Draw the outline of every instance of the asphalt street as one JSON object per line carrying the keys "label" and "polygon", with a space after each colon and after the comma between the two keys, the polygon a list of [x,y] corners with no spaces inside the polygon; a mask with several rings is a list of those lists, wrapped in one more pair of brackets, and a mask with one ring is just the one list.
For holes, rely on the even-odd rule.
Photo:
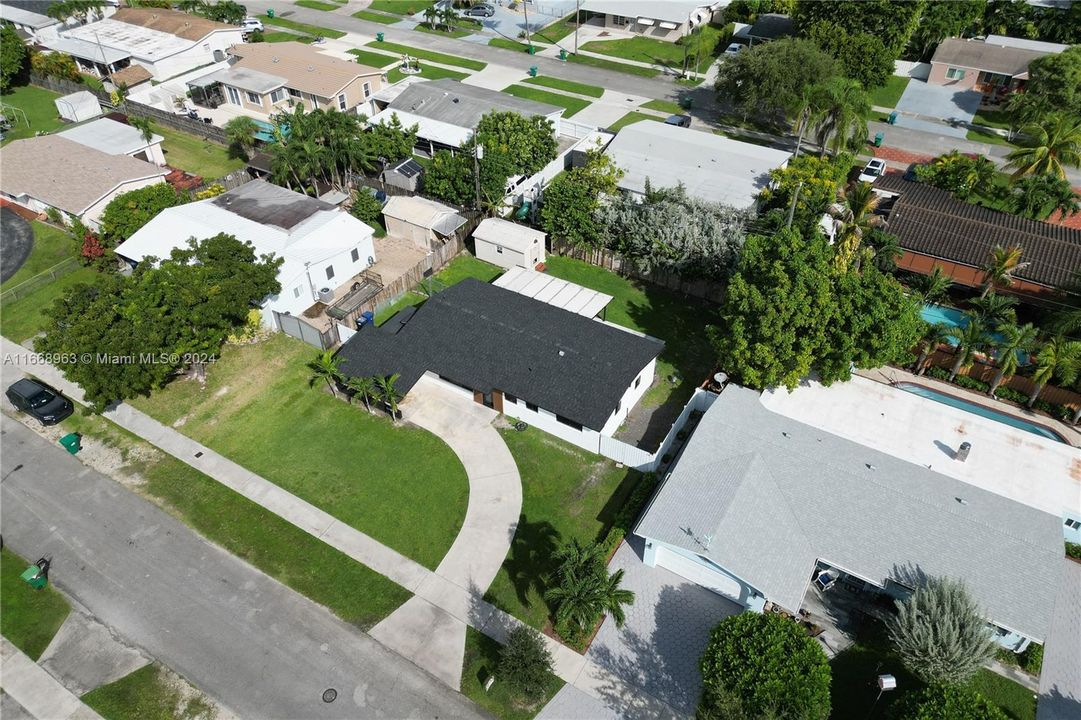
{"label": "asphalt street", "polygon": [[[471,702],[322,608],[197,535],[182,523],[5,415],[0,420],[0,493],[4,542],[26,559],[52,555],[51,580],[122,637],[145,650],[242,718],[488,718]],[[321,697],[331,687],[338,697],[328,704]]]}
{"label": "asphalt street", "polygon": [[33,244],[33,233],[29,223],[13,211],[7,208],[0,208],[0,282],[5,282],[18,271],[30,254]]}

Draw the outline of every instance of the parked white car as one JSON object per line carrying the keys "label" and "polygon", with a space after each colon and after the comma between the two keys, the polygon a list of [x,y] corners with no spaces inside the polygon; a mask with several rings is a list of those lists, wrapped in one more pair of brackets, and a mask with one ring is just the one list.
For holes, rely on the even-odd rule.
{"label": "parked white car", "polygon": [[248,32],[257,31],[263,31],[264,29],[263,23],[257,18],[249,16],[243,19],[240,25],[242,29]]}
{"label": "parked white car", "polygon": [[868,182],[873,183],[875,179],[882,175],[886,166],[884,161],[879,159],[872,159],[867,164],[863,170],[859,173],[858,180],[861,182]]}
{"label": "parked white car", "polygon": [[725,55],[736,55],[746,49],[746,46],[738,43],[731,43],[724,52]]}

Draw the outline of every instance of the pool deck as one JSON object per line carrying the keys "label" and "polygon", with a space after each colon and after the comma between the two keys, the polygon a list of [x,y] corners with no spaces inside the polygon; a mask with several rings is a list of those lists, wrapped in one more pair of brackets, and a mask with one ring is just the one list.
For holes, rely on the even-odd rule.
{"label": "pool deck", "polygon": [[[970,484],[1060,517],[1065,510],[1081,510],[1081,433],[1067,425],[1044,416],[1024,413],[1011,405],[994,401],[935,380],[892,368],[880,368],[827,388],[812,380],[791,393],[783,389],[763,392],[762,403],[773,411]],[[1073,444],[1062,443],[895,388],[889,383],[908,381],[1050,427]],[[968,459],[962,463],[953,457],[962,441],[972,443]]]}

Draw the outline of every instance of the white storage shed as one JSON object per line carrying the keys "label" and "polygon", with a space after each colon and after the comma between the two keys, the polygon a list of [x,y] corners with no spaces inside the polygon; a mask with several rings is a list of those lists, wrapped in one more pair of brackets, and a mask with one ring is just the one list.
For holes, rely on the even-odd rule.
{"label": "white storage shed", "polygon": [[487,218],[480,223],[474,232],[476,258],[507,268],[520,267],[531,270],[545,261],[545,244],[546,234],[519,224],[497,218]]}

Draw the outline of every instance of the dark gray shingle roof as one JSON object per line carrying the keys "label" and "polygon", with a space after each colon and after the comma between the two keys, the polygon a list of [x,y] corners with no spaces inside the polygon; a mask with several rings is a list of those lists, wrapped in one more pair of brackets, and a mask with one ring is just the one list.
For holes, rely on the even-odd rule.
{"label": "dark gray shingle roof", "polygon": [[468,85],[452,79],[440,79],[414,83],[389,103],[389,109],[409,113],[461,127],[475,128],[483,116],[494,111],[502,112],[513,111],[526,117],[551,115],[563,111],[559,107],[526,99],[476,86]]}
{"label": "dark gray shingle roof", "polygon": [[[1062,568],[1062,536],[1059,518],[769,411],[755,391],[729,385],[703,417],[685,451],[634,532],[709,557],[791,611],[799,608],[818,559],[882,585],[890,578],[910,586],[919,575],[945,576],[962,579],[993,621],[1035,639],[1046,638]],[[712,535],[708,551],[701,538]]]}
{"label": "dark gray shingle roof", "polygon": [[401,374],[400,387],[406,393],[427,370],[476,390],[501,390],[595,430],[600,430],[638,374],[665,346],[661,341],[627,332],[501,288],[470,278],[432,296],[415,312],[400,313],[379,328],[365,327],[342,346],[339,353],[343,373],[354,376]]}

